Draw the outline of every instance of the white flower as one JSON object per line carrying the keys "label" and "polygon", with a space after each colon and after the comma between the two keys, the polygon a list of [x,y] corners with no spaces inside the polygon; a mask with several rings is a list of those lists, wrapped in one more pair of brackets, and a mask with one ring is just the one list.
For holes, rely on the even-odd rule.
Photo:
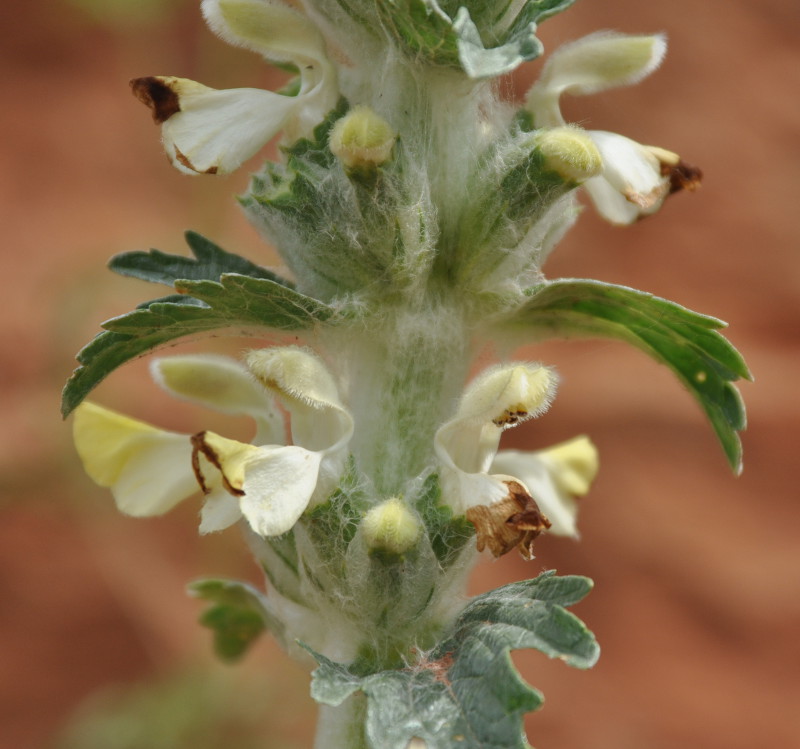
{"label": "white flower", "polygon": [[531,363],[495,367],[487,371],[467,387],[455,416],[438,430],[435,437],[435,448],[440,464],[443,499],[457,513],[465,514],[476,527],[479,551],[487,546],[496,557],[517,546],[525,558],[532,558],[532,542],[539,533],[548,528],[560,535],[575,535],[575,496],[586,493],[597,469],[597,456],[593,445],[585,436],[540,452],[497,451],[502,430],[545,412],[555,391],[556,377],[549,369]]}
{"label": "white flower", "polygon": [[[254,380],[249,370],[234,360],[212,356],[179,356],[154,361],[152,369],[156,381],[173,395],[229,413],[253,416],[257,426],[255,444],[244,444],[207,431],[191,436],[164,431],[90,403],[82,404],[75,413],[74,432],[76,447],[88,474],[100,485],[110,488],[121,511],[134,516],[150,516],[164,513],[197,491],[198,481],[206,494],[200,529],[204,533],[221,530],[244,516],[255,532],[263,536],[279,535],[289,530],[313,501],[323,501],[342,471],[353,426],[350,415],[340,403],[332,377],[317,357],[302,349],[291,347],[251,353],[251,370],[265,387]],[[293,445],[283,445],[283,422],[272,401],[277,394],[291,414]]]}
{"label": "white flower", "polygon": [[299,71],[300,87],[295,97],[252,88],[217,90],[188,79],[164,76],[154,76],[136,79],[130,83],[136,96],[152,109],[155,121],[161,125],[165,149],[174,166],[186,174],[229,174],[258,151],[282,129],[291,142],[310,131],[334,105],[338,96],[335,71],[326,54],[324,42],[318,30],[304,15],[276,0],[203,0],[202,9],[209,27],[227,42],[258,52],[271,62],[295,65]]}
{"label": "white flower", "polygon": [[[533,114],[535,127],[556,128],[566,124],[560,110],[559,101],[562,94],[587,95],[615,87],[634,84],[652,73],[660,64],[666,51],[666,40],[662,35],[634,36],[600,31],[559,48],[548,60],[539,79],[529,91],[526,98],[526,108]],[[584,185],[599,213],[613,224],[629,224],[641,217],[657,211],[670,193],[682,188],[695,189],[701,177],[700,171],[683,163],[676,154],[657,147],[645,146],[618,134],[601,131],[588,131],[602,157],[603,167],[601,174],[586,181]]]}

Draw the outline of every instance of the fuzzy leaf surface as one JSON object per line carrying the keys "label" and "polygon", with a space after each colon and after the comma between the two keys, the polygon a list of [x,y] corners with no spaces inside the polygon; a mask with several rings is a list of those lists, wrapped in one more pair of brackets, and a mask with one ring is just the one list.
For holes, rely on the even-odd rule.
{"label": "fuzzy leaf surface", "polygon": [[517,12],[513,19],[504,18],[511,4],[502,5],[488,0],[440,0],[379,0],[377,6],[382,26],[390,31],[391,35],[402,42],[410,56],[415,59],[425,59],[429,64],[460,68],[471,78],[485,78],[498,76],[512,71],[522,63],[537,58],[544,49],[535,34],[537,23],[569,7],[574,0],[528,0]]}
{"label": "fuzzy leaf surface", "polygon": [[719,331],[727,325],[722,321],[687,309],[678,304],[632,288],[588,280],[562,279],[543,283],[530,290],[530,298],[504,325],[533,339],[584,337],[607,337],[629,342],[670,368],[699,402],[708,417],[732,468],[740,472],[742,452],[738,432],[746,427],[745,409],[739,393],[732,383],[741,378],[752,379],[742,356]]}
{"label": "fuzzy leaf surface", "polygon": [[236,581],[213,579],[195,581],[187,587],[190,595],[212,603],[200,617],[200,623],[214,632],[214,650],[220,658],[229,662],[237,660],[244,654],[266,628],[279,635],[283,628],[268,610],[264,596],[250,585]]}
{"label": "fuzzy leaf surface", "polygon": [[115,256],[109,261],[109,268],[118,274],[156,283],[164,284],[171,287],[178,280],[205,280],[218,281],[223,274],[233,273],[270,280],[291,287],[291,283],[268,270],[238,255],[227,252],[210,240],[193,231],[187,231],[184,237],[194,257],[190,257],[165,253],[158,250],[126,252]]}
{"label": "fuzzy leaf surface", "polygon": [[110,319],[101,325],[105,329],[77,354],[79,365],[68,381],[62,394],[62,412],[65,417],[82,401],[95,386],[120,365],[177,339],[224,328],[241,328],[242,334],[255,328],[283,331],[297,331],[308,329],[330,317],[331,309],[322,303],[271,280],[224,273],[218,281],[177,280],[174,287],[185,297],[168,297],[170,301],[156,300],[129,313]]}
{"label": "fuzzy leaf surface", "polygon": [[551,570],[532,580],[514,583],[474,598],[458,617],[447,637],[419,662],[405,669],[365,674],[312,652],[320,665],[313,675],[312,696],[323,704],[338,705],[359,690],[367,696],[366,736],[372,749],[404,749],[414,736],[425,741],[429,749],[525,749],[522,716],[542,705],[542,696],[523,681],[508,655],[514,649],[533,648],[581,669],[593,666],[599,655],[598,644],[582,622],[564,608],[582,599],[591,590],[591,580],[574,576],[557,577]]}
{"label": "fuzzy leaf surface", "polygon": [[[538,23],[570,6],[574,0],[528,0],[507,31],[501,34],[495,34],[493,24],[483,24],[475,14],[477,9],[460,8],[454,16],[453,28],[456,32],[459,60],[462,68],[472,79],[495,77],[512,71],[524,62],[536,59],[543,53],[544,48],[536,33]],[[498,43],[494,45],[484,45],[484,39],[494,38]]]}

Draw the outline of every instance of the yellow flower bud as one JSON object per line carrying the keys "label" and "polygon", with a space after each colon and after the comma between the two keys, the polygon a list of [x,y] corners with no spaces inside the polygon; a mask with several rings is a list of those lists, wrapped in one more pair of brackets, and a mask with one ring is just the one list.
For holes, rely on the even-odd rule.
{"label": "yellow flower bud", "polygon": [[329,142],[331,150],[349,170],[368,170],[384,163],[389,160],[397,136],[388,123],[368,107],[359,105],[350,110],[345,116],[336,122],[331,132]]}
{"label": "yellow flower bud", "polygon": [[602,170],[603,164],[600,152],[589,135],[579,128],[564,126],[544,130],[536,134],[536,146],[544,158],[545,166],[566,180],[581,182],[599,174]]}
{"label": "yellow flower bud", "polygon": [[385,501],[368,511],[361,524],[363,534],[368,546],[372,550],[379,550],[397,554],[401,554],[413,547],[416,543],[420,535],[420,524],[417,518],[400,498],[395,497]]}

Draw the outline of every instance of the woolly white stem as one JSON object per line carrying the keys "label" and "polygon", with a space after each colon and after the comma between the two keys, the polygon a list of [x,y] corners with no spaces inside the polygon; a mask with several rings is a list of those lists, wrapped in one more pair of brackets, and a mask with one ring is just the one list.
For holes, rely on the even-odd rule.
{"label": "woolly white stem", "polygon": [[364,726],[366,715],[366,698],[360,694],[356,694],[337,707],[326,705],[320,706],[314,749],[369,749],[369,745],[366,740]]}
{"label": "woolly white stem", "polygon": [[392,313],[380,328],[355,337],[338,350],[348,393],[348,403],[356,423],[355,435],[351,447],[361,469],[372,478],[379,495],[388,496],[402,492],[405,481],[423,471],[432,461],[433,436],[438,426],[449,416],[463,385],[468,364],[468,338],[459,308],[430,304],[416,310]]}

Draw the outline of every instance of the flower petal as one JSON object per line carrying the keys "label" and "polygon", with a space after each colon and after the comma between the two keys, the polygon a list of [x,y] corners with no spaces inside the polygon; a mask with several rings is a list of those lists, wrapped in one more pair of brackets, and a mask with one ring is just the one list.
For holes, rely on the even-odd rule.
{"label": "flower petal", "polygon": [[261,54],[270,61],[297,63],[327,60],[324,42],[316,26],[305,16],[281,2],[271,2],[263,0],[202,0],[202,11],[207,23],[216,34],[232,45],[241,46]]}
{"label": "flower petal", "polygon": [[226,529],[241,519],[242,515],[238,499],[226,491],[221,486],[207,494],[201,513],[200,533],[205,534]]}
{"label": "flower petal", "polygon": [[597,32],[560,47],[547,60],[539,79],[529,91],[526,98],[526,108],[534,114],[534,120],[537,127],[553,127],[565,124],[559,108],[559,99],[562,93],[581,95],[596,93],[610,88],[631,85],[651,74],[660,64],[666,52],[666,38],[662,35],[628,35],[611,32]]}
{"label": "flower petal", "polygon": [[260,448],[259,456],[249,462],[243,487],[244,495],[240,501],[241,511],[255,532],[263,536],[281,535],[292,528],[306,509],[316,488],[322,455],[299,447],[289,447]]}
{"label": "flower petal", "polygon": [[236,415],[248,415],[255,420],[258,429],[253,444],[283,444],[285,440],[283,419],[274,402],[274,397],[255,381],[245,366],[231,357],[197,354],[155,359],[151,364],[150,370],[155,381],[170,394],[187,401],[209,407],[224,413]]}
{"label": "flower petal", "polygon": [[[263,536],[279,535],[291,529],[308,506],[317,484],[323,454],[292,446],[284,447],[270,446],[258,447],[222,437],[212,432],[202,432],[192,437],[195,467],[201,455],[220,472],[224,488],[238,500],[240,510],[254,531]],[[231,508],[215,506],[219,503],[217,499],[209,511],[208,528]],[[205,487],[206,477],[198,469],[198,478]]]}
{"label": "flower petal", "polygon": [[291,430],[294,443],[309,450],[331,453],[345,447],[353,434],[353,418],[341,402],[335,381],[321,360],[309,350],[298,347],[277,347],[250,352],[246,359],[247,366],[253,374],[264,386],[277,394],[291,414]]}
{"label": "flower petal", "polygon": [[644,146],[624,136],[604,131],[589,131],[590,135],[600,151],[603,163],[602,174],[583,183],[599,213],[611,223],[628,224],[640,217],[657,211],[670,192],[669,170],[664,170],[657,154],[665,153],[678,159],[675,154]]}
{"label": "flower petal", "polygon": [[492,465],[491,469],[518,477],[525,485],[551,523],[550,532],[559,535],[577,537],[576,519],[578,507],[576,498],[587,493],[598,469],[597,449],[587,437],[581,436],[548,449],[536,452],[499,451]]}
{"label": "flower petal", "polygon": [[502,431],[543,413],[547,408],[555,392],[557,377],[551,370],[537,364],[517,364],[490,368],[471,383],[465,391],[454,418],[440,427],[435,436],[434,442],[436,453],[446,466],[470,473],[486,472],[497,449]]}
{"label": "flower petal", "polygon": [[160,430],[147,424],[85,401],[76,409],[73,425],[73,431],[76,447],[85,469],[91,478],[101,486],[110,488],[119,509],[126,514],[143,517],[163,514],[184,499],[195,493],[198,489],[191,465],[192,448],[188,436]]}
{"label": "flower petal", "polygon": [[226,174],[232,172],[264,146],[282,127],[297,104],[299,99],[257,89],[239,89],[217,90],[191,80],[173,77],[159,76],[136,79],[130,83],[135,95],[152,109],[155,121],[162,125],[162,135],[166,152],[174,166],[186,174]]}
{"label": "flower petal", "polygon": [[287,139],[292,142],[309,132],[336,103],[338,96],[335,69],[328,59],[323,38],[316,26],[305,16],[283,3],[266,0],[204,0],[202,7],[206,20],[213,31],[226,41],[262,54],[267,60],[297,65],[300,73],[300,89],[296,99],[297,105],[285,125]]}

